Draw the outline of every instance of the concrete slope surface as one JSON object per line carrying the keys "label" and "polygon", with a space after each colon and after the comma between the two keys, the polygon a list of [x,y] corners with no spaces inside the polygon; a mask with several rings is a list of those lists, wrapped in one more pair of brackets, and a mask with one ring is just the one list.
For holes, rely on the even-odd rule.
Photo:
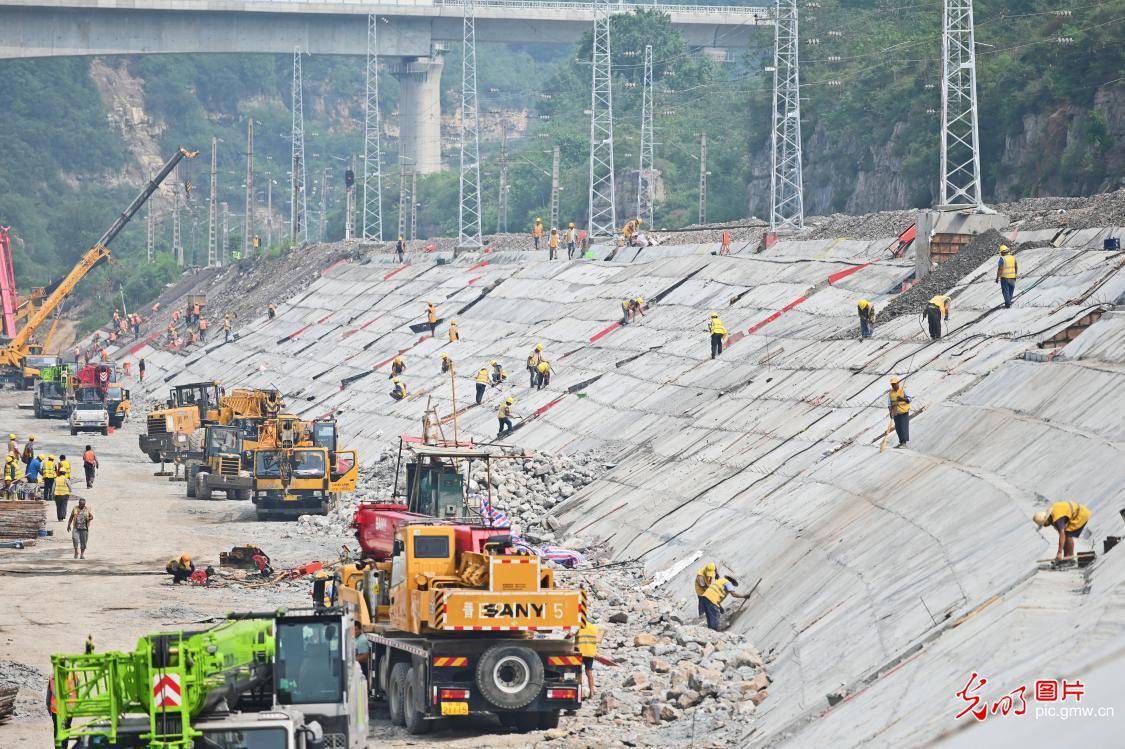
{"label": "concrete slope surface", "polygon": [[[311,417],[335,414],[349,443],[370,454],[400,433],[416,434],[426,402],[434,403],[452,437],[452,383],[456,385],[459,435],[493,441],[501,397],[514,396],[518,430],[504,441],[555,452],[602,450],[614,469],[554,509],[566,532],[602,542],[618,559],[640,559],[655,572],[699,551],[760,586],[737,622],[767,657],[773,683],[746,744],[768,746],[915,746],[944,741],[1047,743],[1046,719],[1001,714],[956,718],[966,702],[956,696],[974,671],[989,678],[979,695],[990,703],[1035,679],[1099,677],[1082,704],[1109,707],[1122,700],[1124,549],[1100,556],[1103,537],[1123,534],[1118,510],[1125,506],[1125,318],[1111,310],[1125,295],[1122,255],[1100,250],[1106,230],[1089,229],[1068,234],[1024,232],[1019,240],[1062,244],[1019,251],[1020,277],[1014,307],[1003,308],[993,258],[961,280],[943,338],[931,342],[918,315],[899,316],[860,341],[854,307],[862,296],[882,307],[913,273],[913,257],[891,258],[892,240],[779,242],[762,254],[715,257],[711,245],[649,248],[640,254],[598,250],[601,261],[547,261],[528,253],[416,257],[405,267],[378,259],[340,264],[279,308],[278,318],[243,325],[236,340],[184,355],[144,349],[153,394],[179,382],[216,378],[227,384],[273,385],[285,392],[292,411]],[[1057,500],[1081,501],[1094,511],[1085,537],[1098,543],[1099,561],[1082,571],[1040,569],[1037,560],[1054,555],[1055,533],[1034,527],[1030,515]],[[908,448],[880,447],[887,424],[887,382],[892,374],[903,378],[916,410]],[[537,342],[556,371],[548,387],[530,390],[524,361]],[[495,359],[510,378],[473,405],[474,375]],[[403,356],[410,397],[399,403],[388,397],[390,359]],[[717,311],[730,334],[722,356],[711,360],[705,322]],[[654,302],[641,319],[620,325],[620,300],[638,296]],[[1107,746],[1117,741],[1112,719],[1084,724],[1081,735]],[[428,300],[441,311],[436,338],[421,330]],[[438,373],[442,351],[457,363],[455,381]],[[1059,349],[1037,345],[1067,332],[1073,342]],[[689,567],[666,589],[689,592]],[[446,323],[457,318],[463,340],[449,343]]]}

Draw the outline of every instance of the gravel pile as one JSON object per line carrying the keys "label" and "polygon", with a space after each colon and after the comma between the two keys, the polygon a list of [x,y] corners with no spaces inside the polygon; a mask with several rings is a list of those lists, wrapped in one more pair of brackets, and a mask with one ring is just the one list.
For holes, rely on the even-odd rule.
{"label": "gravel pile", "polygon": [[12,716],[14,720],[19,721],[42,719],[45,713],[44,701],[47,689],[48,674],[35,667],[12,660],[0,659],[0,686],[15,686],[18,690]]}
{"label": "gravel pile", "polygon": [[869,240],[896,237],[916,221],[917,210],[901,210],[880,212],[857,216],[841,214],[834,214],[824,217],[811,217],[805,221],[811,230],[801,238],[812,239],[825,239],[844,238],[862,240]]}
{"label": "gravel pile", "polygon": [[1112,226],[1125,226],[1125,188],[1117,191],[1085,197],[1052,197],[1032,198],[993,206],[997,210],[1010,216],[1015,228],[1025,230],[1048,229],[1066,227],[1075,229],[1096,228]]}

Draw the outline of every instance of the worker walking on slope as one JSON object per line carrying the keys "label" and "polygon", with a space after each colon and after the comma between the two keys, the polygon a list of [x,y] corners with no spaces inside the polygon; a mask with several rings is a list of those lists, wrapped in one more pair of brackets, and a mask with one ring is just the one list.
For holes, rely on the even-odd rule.
{"label": "worker walking on slope", "polygon": [[437,310],[432,301],[427,301],[427,322],[430,328],[431,337],[436,337],[436,327],[438,320]]}
{"label": "worker walking on slope", "polygon": [[395,251],[397,259],[399,263],[404,263],[405,249],[405,242],[403,236],[399,235],[396,242]]}
{"label": "worker walking on slope", "polygon": [[538,380],[538,365],[543,359],[542,355],[543,345],[540,343],[535,346],[533,351],[527,360],[527,368],[529,372],[531,387],[536,387]]}
{"label": "worker walking on slope", "polygon": [[502,367],[497,360],[491,360],[490,363],[491,370],[490,379],[490,384],[493,386],[498,386],[501,382]]}
{"label": "worker walking on slope", "polygon": [[395,356],[391,363],[391,370],[390,378],[393,379],[405,373],[405,366],[404,362],[400,356]]}
{"label": "worker walking on slope", "polygon": [[724,231],[722,234],[720,250],[718,254],[721,256],[724,255],[731,255],[731,237],[729,231]]}
{"label": "worker walking on slope", "polygon": [[595,659],[597,655],[597,647],[601,639],[601,632],[599,627],[590,620],[586,625],[577,630],[575,634],[575,646],[581,656],[588,689],[586,696],[587,700],[595,694],[595,680],[593,671]]}
{"label": "worker walking on slope", "polygon": [[749,594],[741,594],[735,591],[739,581],[732,577],[716,577],[704,592],[702,604],[708,628],[718,632],[722,610],[721,605],[728,595],[741,599],[749,598]]}
{"label": "worker walking on slope", "polygon": [[184,553],[177,559],[170,559],[165,568],[166,573],[172,575],[172,584],[178,584],[183,581],[190,579],[195,570],[195,567],[189,555]]}
{"label": "worker walking on slope", "polygon": [[698,610],[698,614],[701,616],[706,616],[705,601],[704,595],[717,576],[717,568],[716,564],[712,562],[699,569],[694,580],[694,588],[697,596]]}
{"label": "worker walking on slope", "polygon": [[489,373],[487,368],[482,367],[478,372],[475,382],[476,382],[476,404],[480,406],[489,380]]}
{"label": "worker walking on slope", "polygon": [[224,342],[228,342],[230,337],[231,329],[232,328],[231,319],[229,314],[225,314],[223,322]]}
{"label": "worker walking on slope", "polygon": [[206,341],[206,335],[208,327],[208,323],[205,317],[200,317],[198,320],[198,324],[199,336],[200,342],[205,343]]}
{"label": "worker walking on slope", "polygon": [[890,381],[890,389],[888,399],[889,414],[894,426],[899,442],[895,448],[905,448],[909,440],[909,428],[911,399],[898,377],[892,377]]}
{"label": "worker walking on slope", "polygon": [[711,349],[711,358],[714,359],[722,353],[724,341],[727,336],[727,332],[721,321],[717,313],[711,313],[710,319],[708,325],[708,331],[710,335]]}
{"label": "worker walking on slope", "polygon": [[276,306],[271,301],[267,306],[267,316],[270,321],[276,317]]}
{"label": "worker walking on slope", "polygon": [[558,231],[556,227],[551,227],[550,234],[548,241],[549,255],[549,260],[556,260],[557,258],[559,243]]}
{"label": "worker walking on slope", "polygon": [[1005,307],[1009,309],[1012,305],[1018,271],[1018,264],[1014,255],[1006,245],[1001,245],[999,249],[1000,255],[997,266],[996,281],[1000,284]]}
{"label": "worker walking on slope", "polygon": [[1055,561],[1060,561],[1074,556],[1074,541],[1081,536],[1092,514],[1091,510],[1085,506],[1074,502],[1055,502],[1048,511],[1039,511],[1034,514],[1033,521],[1040,527],[1052,526],[1057,532],[1059,537],[1058,548]]}
{"label": "worker walking on slope", "polygon": [[534,224],[532,235],[534,243],[534,249],[536,250],[540,249],[539,244],[543,234],[543,229],[542,222],[540,217],[536,217]]}
{"label": "worker walking on slope", "polygon": [[513,431],[513,427],[511,419],[512,414],[511,407],[514,402],[514,398],[509,395],[500,406],[497,413],[499,424],[499,430],[497,436],[499,438]]}
{"label": "worker walking on slope", "polygon": [[577,234],[574,223],[570,222],[564,236],[568,253],[568,259],[573,259],[577,248]]}
{"label": "worker walking on slope", "polygon": [[448,333],[450,343],[460,341],[460,338],[457,320],[454,319],[450,321]]}
{"label": "worker walking on slope", "polygon": [[393,377],[392,382],[393,386],[390,395],[394,400],[402,400],[406,398],[408,394],[408,392],[404,382],[398,377]]}
{"label": "worker walking on slope", "polygon": [[860,299],[857,305],[858,314],[859,318],[861,339],[872,337],[874,323],[876,318],[876,311],[874,305],[866,299]]}
{"label": "worker walking on slope", "polygon": [[934,295],[927,303],[924,309],[924,313],[928,323],[929,334],[932,340],[939,340],[942,336],[942,319],[948,322],[951,305],[951,297],[948,295]]}
{"label": "worker walking on slope", "polygon": [[142,357],[138,363],[138,369],[139,381],[143,383],[144,379],[145,371],[146,368],[145,361]]}

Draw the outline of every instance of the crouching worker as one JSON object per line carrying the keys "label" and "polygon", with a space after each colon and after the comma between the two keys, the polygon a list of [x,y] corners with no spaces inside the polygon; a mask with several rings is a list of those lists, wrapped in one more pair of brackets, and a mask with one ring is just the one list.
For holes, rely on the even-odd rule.
{"label": "crouching worker", "polygon": [[1033,517],[1034,522],[1040,527],[1052,526],[1057,532],[1059,537],[1058,548],[1055,561],[1060,561],[1065,558],[1075,557],[1074,540],[1081,536],[1092,514],[1089,508],[1076,502],[1055,502],[1048,511],[1040,511],[1035,513]]}
{"label": "crouching worker", "polygon": [[408,393],[404,383],[400,378],[396,377],[392,379],[393,387],[389,395],[396,400],[402,400],[406,398]]}
{"label": "crouching worker", "polygon": [[717,577],[708,587],[704,593],[702,602],[708,627],[715,631],[719,631],[720,620],[722,612],[721,605],[728,595],[741,599],[749,598],[749,594],[741,594],[735,591],[738,583],[734,577]]}
{"label": "crouching worker", "polygon": [[192,575],[195,571],[195,567],[189,555],[185,553],[178,558],[170,559],[165,568],[166,573],[171,575],[173,584],[177,584],[190,579]]}

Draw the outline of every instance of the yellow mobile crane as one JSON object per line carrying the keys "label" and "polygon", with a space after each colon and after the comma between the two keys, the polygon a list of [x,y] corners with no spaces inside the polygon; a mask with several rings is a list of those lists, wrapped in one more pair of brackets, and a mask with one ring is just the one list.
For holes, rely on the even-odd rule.
{"label": "yellow mobile crane", "polygon": [[56,310],[73,291],[86,274],[101,262],[110,258],[109,244],[113,240],[183,158],[194,158],[198,153],[179,148],[111,226],[83,256],[67,275],[29,316],[25,324],[11,341],[0,349],[0,378],[22,384],[24,376],[24,362],[33,350],[33,337],[39,328]]}

